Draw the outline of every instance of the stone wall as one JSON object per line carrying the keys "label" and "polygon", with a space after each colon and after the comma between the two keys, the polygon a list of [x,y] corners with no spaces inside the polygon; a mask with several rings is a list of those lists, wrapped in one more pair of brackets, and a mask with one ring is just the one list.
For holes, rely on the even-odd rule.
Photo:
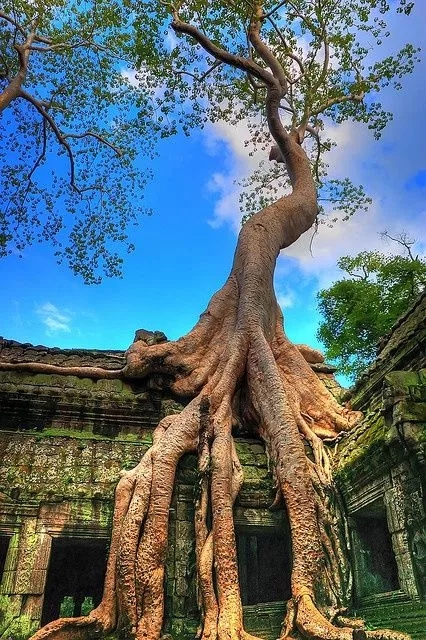
{"label": "stone wall", "polygon": [[[0,608],[5,605],[23,620],[37,626],[42,618],[47,575],[56,540],[109,541],[114,491],[121,470],[134,467],[152,442],[152,429],[164,415],[181,409],[175,400],[160,392],[156,381],[149,380],[135,388],[118,380],[98,381],[70,376],[26,374],[15,371],[2,371],[0,375],[0,397],[2,408],[0,423],[0,536],[9,543],[0,590]],[[166,573],[166,630],[178,637],[193,637],[198,623],[194,543],[194,493],[198,482],[195,455],[183,457],[180,464],[170,513],[169,544]],[[268,510],[274,496],[263,445],[257,441],[239,440],[236,445],[245,473],[245,479],[236,508],[237,527],[274,531],[283,526],[282,513],[273,513]],[[261,616],[262,607],[249,607],[245,614],[247,627],[262,628],[263,637],[276,638],[282,619],[283,605],[268,604]],[[86,364],[94,365],[88,356]]]}
{"label": "stone wall", "polygon": [[[342,440],[339,446],[335,477],[346,507],[351,535],[357,609],[374,626],[386,626],[411,632],[413,639],[426,640],[426,611],[424,602],[426,598],[426,418],[426,295],[424,295],[396,325],[382,345],[377,360],[356,385],[352,398],[352,407],[365,411],[362,423]],[[379,548],[374,549],[374,538],[368,532],[369,528],[381,540]]]}
{"label": "stone wall", "polygon": [[[84,545],[106,549],[110,534],[114,491],[121,469],[134,467],[151,443],[153,428],[163,416],[181,410],[181,406],[168,392],[167,380],[156,376],[130,385],[119,380],[97,380],[52,374],[32,374],[0,370],[0,572],[4,562],[0,593],[0,638],[5,627],[15,640],[25,640],[43,616],[47,579],[59,543],[75,544],[84,552]],[[425,342],[426,295],[394,327],[382,344],[378,359],[355,387],[351,404],[365,412],[363,423],[340,441],[335,457],[335,477],[346,508],[354,572],[356,612],[363,614],[372,626],[389,626],[412,632],[414,640],[426,640],[426,546],[425,491],[426,357]],[[269,640],[279,636],[291,567],[289,533],[284,511],[269,511],[275,495],[262,443],[242,438],[237,440],[237,449],[246,477],[234,510],[243,600],[246,629]],[[194,503],[198,480],[195,456],[185,456],[180,463],[170,511],[168,553],[166,567],[165,631],[180,639],[193,638],[198,622],[194,542]],[[24,362],[101,367],[115,370],[124,364],[124,352],[50,349],[0,339],[0,361],[11,363]],[[285,588],[272,602],[256,602],[262,590],[262,567],[257,565],[267,540],[269,561],[276,555]],[[335,395],[341,394],[333,377],[333,369],[322,363],[311,366]],[[257,559],[250,556],[254,548],[260,551]],[[74,601],[65,593],[64,605]]]}

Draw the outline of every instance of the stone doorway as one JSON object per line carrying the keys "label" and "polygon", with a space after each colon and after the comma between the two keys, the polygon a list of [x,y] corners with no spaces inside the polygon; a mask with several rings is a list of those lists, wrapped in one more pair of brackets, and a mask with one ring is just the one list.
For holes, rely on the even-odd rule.
{"label": "stone doorway", "polygon": [[1,583],[6,563],[6,561],[10,540],[10,536],[0,535],[0,583]]}
{"label": "stone doorway", "polygon": [[59,537],[53,540],[48,570],[41,624],[43,625],[61,616],[66,617],[74,617],[87,614],[101,602],[107,557],[107,539],[94,539]]}
{"label": "stone doorway", "polygon": [[292,566],[289,539],[282,530],[271,528],[256,528],[248,527],[244,529],[237,529],[236,534],[241,597],[243,606],[261,603],[280,602],[288,600],[291,596],[291,570]]}
{"label": "stone doorway", "polygon": [[388,526],[385,505],[382,499],[377,500],[358,511],[353,517],[354,527],[355,559],[357,566],[357,596],[361,598],[383,593],[395,591],[400,589],[397,565],[392,545],[392,541]]}

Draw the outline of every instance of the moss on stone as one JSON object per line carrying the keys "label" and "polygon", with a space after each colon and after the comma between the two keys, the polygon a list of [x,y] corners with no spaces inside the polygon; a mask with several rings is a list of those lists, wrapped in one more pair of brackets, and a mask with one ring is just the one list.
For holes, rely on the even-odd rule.
{"label": "moss on stone", "polygon": [[17,600],[14,600],[7,596],[2,595],[0,598],[0,639],[13,638],[13,640],[26,640],[35,632],[37,625],[28,615],[19,615],[20,611],[20,606]]}
{"label": "moss on stone", "polygon": [[[426,636],[425,632],[426,624],[426,604],[421,602],[415,601],[395,602],[391,594],[383,594],[374,599],[369,599],[369,604],[359,607],[353,614],[362,618],[366,621],[367,628],[371,629],[390,628],[411,634],[412,640],[425,640]],[[387,595],[387,602],[382,598]]]}
{"label": "moss on stone", "polygon": [[420,381],[420,374],[414,371],[392,371],[385,376],[385,380],[386,384],[390,386],[396,390],[406,392],[411,387],[419,385]]}
{"label": "moss on stone", "polygon": [[370,461],[382,453],[386,444],[387,428],[383,415],[374,414],[372,415],[367,415],[363,425],[357,428],[356,432],[350,435],[348,439],[343,441],[339,448],[339,460],[336,472],[336,478],[343,477],[347,478],[356,473],[356,469],[364,460],[369,459]]}
{"label": "moss on stone", "polygon": [[419,434],[419,441],[422,442],[426,442],[426,423],[425,423],[422,428]]}
{"label": "moss on stone", "polygon": [[135,433],[129,433],[125,434],[121,433],[116,437],[111,437],[94,433],[88,430],[78,430],[54,428],[49,428],[42,431],[25,431],[25,435],[33,436],[38,440],[49,438],[63,437],[81,440],[91,440],[111,442],[128,442],[138,444],[152,444],[152,436],[148,433],[144,433],[143,436]]}

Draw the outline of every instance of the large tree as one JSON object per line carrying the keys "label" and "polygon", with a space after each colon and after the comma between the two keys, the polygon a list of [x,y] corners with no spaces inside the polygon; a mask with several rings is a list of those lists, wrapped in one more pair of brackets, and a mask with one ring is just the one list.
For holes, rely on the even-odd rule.
{"label": "large tree", "polygon": [[426,285],[426,260],[412,254],[411,246],[415,243],[403,235],[393,239],[404,247],[406,255],[387,255],[380,252],[362,252],[355,256],[346,256],[339,259],[337,265],[344,273],[344,277],[318,293],[318,305],[324,319],[321,323],[317,335],[326,347],[325,355],[329,359],[335,361],[341,372],[354,378],[362,372],[373,360],[377,352],[379,340],[388,332],[396,321],[417,298]]}
{"label": "large tree", "polygon": [[[241,229],[230,274],[222,288],[215,294],[194,328],[178,341],[152,344],[150,340],[138,340],[128,349],[126,366],[115,373],[96,368],[63,368],[27,364],[28,369],[96,377],[140,378],[154,372],[164,373],[172,391],[187,403],[181,414],[165,417],[155,430],[153,445],[134,469],[123,474],[116,491],[112,536],[102,603],[87,617],[54,621],[36,633],[33,640],[86,638],[115,630],[130,638],[155,640],[161,636],[164,607],[164,566],[167,544],[168,516],[177,465],[184,453],[198,453],[201,491],[196,506],[196,550],[199,586],[202,597],[202,639],[241,640],[251,637],[244,631],[238,577],[232,508],[243,479],[233,440],[233,429],[240,425],[264,441],[271,463],[278,501],[283,499],[290,523],[293,560],[291,592],[281,639],[296,637],[330,640],[407,638],[403,633],[362,631],[357,623],[339,617],[347,602],[350,580],[326,445],[360,417],[335,401],[306,361],[319,356],[308,349],[291,345],[284,332],[282,315],[274,294],[273,277],[277,255],[316,222],[318,211],[317,189],[323,194],[327,187],[322,156],[332,143],[321,138],[326,121],[364,121],[378,135],[389,117],[374,99],[380,89],[412,69],[414,50],[410,45],[378,61],[376,51],[388,35],[385,17],[390,9],[409,14],[412,4],[404,1],[390,5],[384,0],[309,0],[210,2],[195,0],[191,2],[129,2],[138,32],[139,80],[147,90],[154,85],[159,116],[188,129],[208,121],[249,121],[255,142],[266,147],[274,143],[271,155],[278,163],[269,177],[261,177],[265,184],[288,177],[289,190],[251,216]],[[347,182],[327,184],[333,201],[344,199],[351,210],[351,196],[362,198],[362,193]],[[175,35],[164,38],[170,24]]]}

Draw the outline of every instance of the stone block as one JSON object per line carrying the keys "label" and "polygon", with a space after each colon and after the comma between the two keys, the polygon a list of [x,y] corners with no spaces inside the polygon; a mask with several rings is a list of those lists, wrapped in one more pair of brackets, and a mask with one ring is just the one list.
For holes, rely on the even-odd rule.
{"label": "stone block", "polygon": [[192,540],[194,535],[194,527],[193,523],[185,522],[181,521],[180,523],[178,520],[176,527],[176,537],[177,541],[185,541]]}
{"label": "stone block", "polygon": [[48,562],[51,545],[51,538],[48,534],[36,532],[36,521],[28,519],[24,524],[19,540],[18,555],[16,566],[16,578],[14,588],[14,592],[18,594],[42,594],[44,589]]}
{"label": "stone block", "polygon": [[0,589],[0,594],[12,594],[15,592],[14,585],[15,587],[16,571],[14,570],[4,570],[1,584]]}
{"label": "stone block", "polygon": [[44,591],[46,579],[46,570],[33,570],[31,574],[29,589],[27,592],[34,594],[42,595]]}
{"label": "stone block", "polygon": [[411,421],[414,422],[425,422],[426,408],[426,403],[416,401],[404,400],[395,405],[393,415],[395,422]]}
{"label": "stone block", "polygon": [[418,597],[415,577],[413,571],[411,556],[408,550],[400,553],[396,557],[398,572],[398,576],[401,589],[406,593],[412,597]]}
{"label": "stone block", "polygon": [[182,558],[186,558],[188,553],[191,551],[192,545],[191,538],[177,537],[175,541],[175,557],[176,561]]}
{"label": "stone block", "polygon": [[390,533],[394,533],[403,529],[405,524],[404,505],[403,497],[398,487],[393,487],[393,488],[385,492],[384,497],[386,508],[388,526]]}
{"label": "stone block", "polygon": [[188,502],[180,500],[177,504],[177,508],[176,515],[178,521],[193,521],[194,517],[194,508],[192,504]]}
{"label": "stone block", "polygon": [[30,617],[33,621],[39,622],[42,614],[43,602],[43,597],[39,595],[30,595],[25,598],[23,605],[22,613]]}
{"label": "stone block", "polygon": [[406,530],[400,530],[392,534],[392,546],[396,557],[397,556],[401,556],[407,553],[409,548],[408,541],[408,534]]}
{"label": "stone block", "polygon": [[265,449],[263,445],[261,444],[250,444],[250,449],[253,453],[257,455],[260,454],[264,456],[265,454]]}
{"label": "stone block", "polygon": [[188,592],[188,586],[187,581],[184,577],[180,576],[176,576],[174,582],[174,593],[178,596],[184,597],[187,596]]}
{"label": "stone block", "polygon": [[191,484],[187,484],[181,483],[183,484],[178,484],[175,491],[177,499],[180,500],[192,501],[194,497],[194,486]]}
{"label": "stone block", "polygon": [[108,459],[102,458],[99,455],[98,458],[92,469],[92,477],[94,482],[102,482],[117,483],[119,479],[120,472],[123,467],[121,460]]}
{"label": "stone block", "polygon": [[173,598],[173,601],[172,608],[174,616],[178,616],[184,617],[186,614],[186,598],[182,596],[178,596],[176,594]]}

